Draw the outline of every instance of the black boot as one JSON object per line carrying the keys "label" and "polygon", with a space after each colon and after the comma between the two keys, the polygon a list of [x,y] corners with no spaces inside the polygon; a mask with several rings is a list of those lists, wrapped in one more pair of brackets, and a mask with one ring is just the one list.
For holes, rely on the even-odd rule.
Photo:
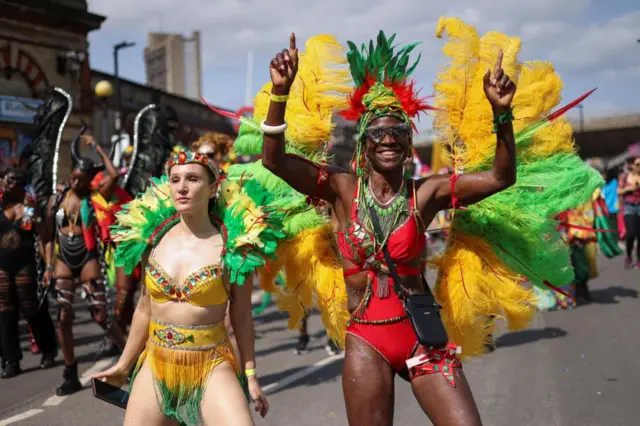
{"label": "black boot", "polygon": [[0,377],[3,379],[6,379],[11,378],[17,376],[22,373],[19,362],[12,362],[8,361],[10,362],[6,362]]}
{"label": "black boot", "polygon": [[307,334],[302,334],[299,336],[298,343],[295,349],[295,354],[298,355],[306,354],[308,351],[308,347],[310,339],[309,335]]}
{"label": "black boot", "polygon": [[55,364],[55,359],[57,355],[57,351],[53,353],[47,354],[43,354],[41,358],[40,369],[45,369],[53,367]]}
{"label": "black boot", "polygon": [[579,303],[579,304],[583,304],[590,303],[591,299],[590,293],[589,291],[588,284],[586,281],[582,281],[576,284],[576,298]]}
{"label": "black boot", "polygon": [[14,309],[13,310],[0,312],[0,342],[2,357],[6,364],[12,364],[19,365],[19,363],[22,358],[22,352],[20,346],[18,326],[18,314]]}
{"label": "black boot", "polygon": [[56,395],[61,396],[65,396],[76,392],[82,389],[82,386],[79,380],[78,375],[77,362],[69,366],[65,365],[63,373],[63,378],[64,380],[61,386],[56,389]]}

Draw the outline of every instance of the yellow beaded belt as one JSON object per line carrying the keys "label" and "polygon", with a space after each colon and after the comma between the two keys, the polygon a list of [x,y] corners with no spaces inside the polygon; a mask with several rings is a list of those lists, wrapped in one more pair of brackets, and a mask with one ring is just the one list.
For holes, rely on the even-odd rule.
{"label": "yellow beaded belt", "polygon": [[220,345],[228,340],[227,332],[223,321],[212,324],[191,326],[166,323],[152,319],[149,328],[149,338],[150,342],[157,346],[165,348],[183,350],[206,350],[214,348]]}

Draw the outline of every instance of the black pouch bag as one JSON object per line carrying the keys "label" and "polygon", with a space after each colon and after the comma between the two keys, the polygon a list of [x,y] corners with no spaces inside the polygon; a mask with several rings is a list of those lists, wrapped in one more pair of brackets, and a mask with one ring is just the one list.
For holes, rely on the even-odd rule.
{"label": "black pouch bag", "polygon": [[[448,344],[448,338],[446,330],[440,316],[440,306],[435,299],[424,277],[421,274],[425,290],[424,294],[413,294],[406,296],[401,292],[397,292],[400,299],[403,301],[405,310],[415,333],[418,341],[422,346],[429,347],[439,347]],[[397,273],[386,244],[381,248],[391,276],[396,284],[394,287],[400,289],[401,287],[401,280]],[[375,232],[380,239],[382,233],[376,212],[372,207],[368,207],[373,224]]]}

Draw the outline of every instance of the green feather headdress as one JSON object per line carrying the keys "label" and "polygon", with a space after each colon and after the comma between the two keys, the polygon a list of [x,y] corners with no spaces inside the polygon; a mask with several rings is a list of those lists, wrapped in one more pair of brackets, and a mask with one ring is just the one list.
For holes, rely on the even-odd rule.
{"label": "green feather headdress", "polygon": [[364,152],[362,144],[363,135],[367,126],[374,118],[388,115],[395,116],[416,129],[413,120],[419,113],[433,108],[427,104],[425,98],[419,97],[419,90],[415,89],[414,82],[409,79],[419,62],[420,54],[414,63],[410,63],[410,55],[419,43],[412,43],[405,46],[396,51],[393,45],[395,34],[388,39],[381,30],[376,40],[376,44],[371,40],[368,45],[363,43],[359,49],[352,41],[347,42],[350,49],[347,57],[355,87],[353,92],[349,97],[349,107],[339,113],[347,120],[358,122],[359,128],[359,136],[354,159],[354,168],[359,175],[364,174]]}

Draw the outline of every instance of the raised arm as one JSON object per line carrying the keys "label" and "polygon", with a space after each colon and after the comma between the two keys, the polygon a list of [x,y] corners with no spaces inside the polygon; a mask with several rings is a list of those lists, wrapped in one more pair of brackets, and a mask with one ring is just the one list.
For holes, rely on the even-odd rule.
{"label": "raised arm", "polygon": [[296,46],[295,34],[290,35],[290,47],[277,54],[270,62],[270,71],[272,83],[271,100],[266,119],[262,126],[264,133],[262,160],[263,165],[274,174],[281,178],[296,190],[306,195],[333,203],[336,198],[337,189],[341,184],[354,179],[347,171],[334,167],[318,165],[295,155],[286,154],[285,149],[284,132],[286,128],[285,119],[286,104],[291,86],[294,81],[298,68],[298,50]]}
{"label": "raised arm", "polygon": [[96,151],[99,155],[105,167],[106,171],[105,177],[100,184],[98,190],[105,200],[108,201],[112,195],[119,178],[119,174],[116,168],[107,154],[99,144],[97,144],[92,136],[82,135],[81,138],[86,146],[95,147]]}
{"label": "raised arm", "polygon": [[516,157],[515,138],[512,124],[511,105],[516,89],[514,82],[504,72],[502,68],[503,51],[498,56],[493,72],[487,70],[484,79],[484,89],[487,99],[491,104],[497,129],[496,134],[496,150],[492,169],[482,172],[467,173],[460,175],[436,175],[426,180],[421,186],[418,192],[418,199],[426,202],[421,205],[423,215],[433,213],[447,208],[467,205],[475,203],[509,187],[516,182]]}

